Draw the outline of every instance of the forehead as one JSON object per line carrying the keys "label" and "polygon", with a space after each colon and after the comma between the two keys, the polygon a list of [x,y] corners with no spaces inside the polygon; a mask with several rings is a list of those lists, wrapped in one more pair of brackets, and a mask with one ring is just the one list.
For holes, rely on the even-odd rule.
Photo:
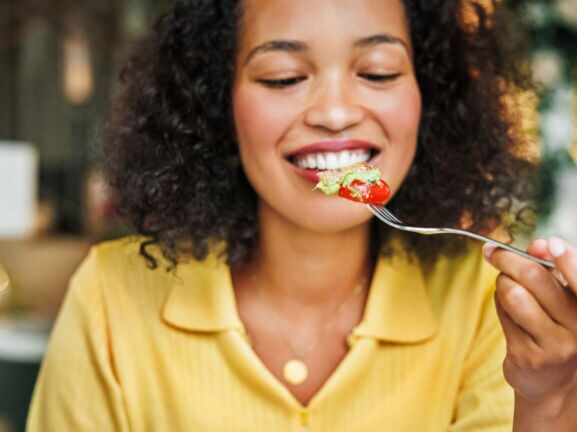
{"label": "forehead", "polygon": [[409,26],[407,21],[402,0],[244,0],[239,43],[239,51],[273,40],[298,40],[313,45],[317,42],[321,42],[327,38],[333,39],[353,40],[362,38],[372,34],[387,33],[399,38],[410,46]]}

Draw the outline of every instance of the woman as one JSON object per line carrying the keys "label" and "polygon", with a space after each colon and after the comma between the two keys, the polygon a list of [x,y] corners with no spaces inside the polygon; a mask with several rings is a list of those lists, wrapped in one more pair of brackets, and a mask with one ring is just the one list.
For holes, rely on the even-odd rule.
{"label": "woman", "polygon": [[487,233],[497,228],[512,229],[513,204],[527,197],[526,177],[532,165],[519,156],[522,143],[505,111],[504,95],[524,79],[503,47],[499,13],[461,1],[339,0],[292,0],[198,1],[180,1],[135,50],[124,74],[125,85],[112,117],[105,146],[108,170],[120,214],[144,237],[97,245],[76,274],[52,336],[31,408],[28,430],[313,431],[501,431],[510,430],[567,431],[575,424],[577,356],[577,252],[560,239],[533,242],[530,253],[553,260],[568,284],[533,262],[487,246],[484,258],[500,271],[496,288],[497,315],[493,301],[497,273],[486,264],[478,246],[458,239],[400,235],[375,222],[364,206],[312,190],[319,170],[367,160],[382,172],[395,197],[388,206],[408,222],[463,226]]}

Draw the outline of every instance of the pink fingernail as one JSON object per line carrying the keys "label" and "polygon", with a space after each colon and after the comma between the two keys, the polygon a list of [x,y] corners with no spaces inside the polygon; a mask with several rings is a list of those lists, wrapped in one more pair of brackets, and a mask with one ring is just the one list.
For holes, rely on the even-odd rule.
{"label": "pink fingernail", "polygon": [[485,258],[488,259],[489,259],[492,254],[497,247],[498,246],[488,243],[486,243],[483,247],[483,253]]}
{"label": "pink fingernail", "polygon": [[549,251],[553,257],[559,257],[565,253],[566,249],[564,244],[561,239],[555,237],[551,237],[548,241],[548,247]]}

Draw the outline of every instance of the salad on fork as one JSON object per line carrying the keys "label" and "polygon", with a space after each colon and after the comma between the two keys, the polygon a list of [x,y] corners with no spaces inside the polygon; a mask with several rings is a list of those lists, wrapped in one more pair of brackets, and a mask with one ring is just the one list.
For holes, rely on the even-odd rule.
{"label": "salad on fork", "polygon": [[342,197],[365,204],[370,211],[379,219],[386,224],[397,229],[426,235],[445,234],[451,234],[462,235],[491,244],[537,262],[546,267],[556,268],[552,262],[535,257],[517,248],[482,235],[461,229],[453,228],[423,227],[408,226],[393,214],[383,205],[390,196],[390,189],[387,183],[382,179],[379,170],[366,163],[362,162],[338,169],[319,172],[319,183],[314,187],[321,190],[326,194],[337,194]]}

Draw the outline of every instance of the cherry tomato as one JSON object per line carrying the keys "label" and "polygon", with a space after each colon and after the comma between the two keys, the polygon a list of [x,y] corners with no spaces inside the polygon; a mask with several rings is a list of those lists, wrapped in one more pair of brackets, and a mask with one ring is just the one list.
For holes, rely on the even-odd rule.
{"label": "cherry tomato", "polygon": [[376,182],[372,183],[366,183],[359,180],[353,180],[348,186],[341,186],[337,195],[350,200],[367,204],[377,204],[386,202],[390,195],[390,189],[387,183],[384,180],[380,179]]}

